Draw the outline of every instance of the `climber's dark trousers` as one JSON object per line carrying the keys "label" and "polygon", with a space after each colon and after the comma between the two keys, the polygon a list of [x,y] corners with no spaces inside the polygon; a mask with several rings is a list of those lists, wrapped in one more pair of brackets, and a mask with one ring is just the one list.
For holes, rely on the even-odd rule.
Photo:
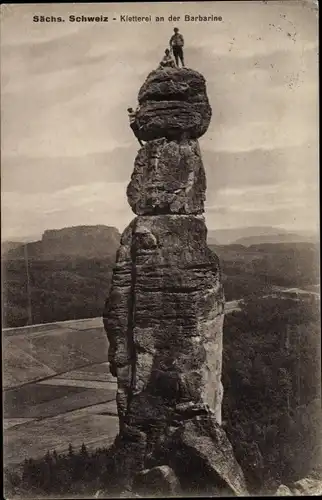
{"label": "climber's dark trousers", "polygon": [[183,67],[184,66],[184,62],[183,49],[181,46],[173,46],[173,54],[176,62],[177,68],[179,65],[179,58]]}
{"label": "climber's dark trousers", "polygon": [[136,125],[136,123],[131,123],[133,124],[130,124],[132,131],[133,129],[134,134],[138,140],[139,143],[141,147],[144,145],[142,141],[138,138],[137,133],[138,133],[138,129]]}

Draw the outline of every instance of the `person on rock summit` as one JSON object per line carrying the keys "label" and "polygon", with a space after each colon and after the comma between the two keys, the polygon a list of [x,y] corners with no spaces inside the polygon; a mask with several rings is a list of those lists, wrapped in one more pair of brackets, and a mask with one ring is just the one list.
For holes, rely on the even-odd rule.
{"label": "person on rock summit", "polygon": [[183,46],[184,48],[184,40],[183,36],[179,33],[179,29],[178,28],[174,28],[174,36],[173,34],[169,42],[170,48],[174,55],[177,67],[179,67],[179,58],[180,60],[183,68],[185,66],[184,63]]}
{"label": "person on rock summit", "polygon": [[159,69],[163,69],[165,67],[170,67],[175,68],[175,63],[170,53],[170,51],[171,50],[167,49],[165,50],[165,54],[162,59],[159,65]]}
{"label": "person on rock summit", "polygon": [[141,147],[144,145],[143,143],[138,136],[139,129],[136,122],[136,115],[138,111],[138,107],[135,112],[132,107],[128,107],[130,108],[127,108],[128,114],[129,116],[130,126],[139,143]]}

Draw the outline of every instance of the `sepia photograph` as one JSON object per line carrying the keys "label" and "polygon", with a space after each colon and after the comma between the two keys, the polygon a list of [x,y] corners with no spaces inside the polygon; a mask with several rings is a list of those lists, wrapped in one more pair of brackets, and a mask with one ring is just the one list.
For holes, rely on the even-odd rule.
{"label": "sepia photograph", "polygon": [[322,443],[319,184],[319,49],[317,0],[239,0],[231,1],[1,4],[1,255],[2,287],[3,497],[9,500],[43,499],[304,496],[322,496]]}

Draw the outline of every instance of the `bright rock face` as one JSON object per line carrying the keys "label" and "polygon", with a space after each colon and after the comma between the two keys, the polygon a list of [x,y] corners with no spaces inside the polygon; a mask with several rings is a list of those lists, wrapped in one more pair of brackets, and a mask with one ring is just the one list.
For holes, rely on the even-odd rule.
{"label": "bright rock face", "polygon": [[[157,475],[166,495],[172,484],[176,492],[182,487],[182,492],[203,491],[213,493],[223,492],[234,495],[247,494],[244,478],[221,424],[222,386],[221,382],[224,297],[218,258],[207,246],[207,231],[203,215],[206,186],[205,174],[197,138],[207,130],[211,115],[204,77],[191,69],[169,69],[151,72],[140,91],[138,99],[141,105],[138,118],[142,139],[149,140],[138,153],[127,192],[129,204],[137,216],[123,232],[114,270],[111,290],[104,314],[104,324],[109,341],[109,361],[112,374],[117,377],[117,403],[120,425],[120,433],[115,443],[115,472],[127,491],[136,485],[146,488],[151,478]],[[185,479],[185,466],[190,467]]]}
{"label": "bright rock face", "polygon": [[203,214],[206,185],[206,180],[198,140],[187,140],[180,142],[163,139],[149,141],[139,152],[135,161],[134,170],[127,191],[128,201],[133,211],[138,215],[169,214]]}
{"label": "bright rock face", "polygon": [[322,492],[322,478],[321,473],[319,479],[317,478],[307,477],[297,481],[288,487],[284,485],[280,485],[276,492],[274,496],[320,496],[321,498]]}

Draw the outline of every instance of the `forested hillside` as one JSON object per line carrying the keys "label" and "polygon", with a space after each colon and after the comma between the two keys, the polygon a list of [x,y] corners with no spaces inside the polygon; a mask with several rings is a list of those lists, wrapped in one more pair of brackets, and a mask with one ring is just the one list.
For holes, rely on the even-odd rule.
{"label": "forested hillside", "polygon": [[228,435],[235,449],[236,457],[240,462],[245,472],[251,489],[265,485],[264,490],[282,483],[286,484],[303,477],[321,461],[321,369],[321,355],[320,322],[318,302],[315,297],[302,299],[263,298],[253,295],[243,302],[241,311],[237,311],[225,317],[223,358],[223,382],[224,386],[223,417]]}
{"label": "forested hillside", "polygon": [[116,228],[104,226],[79,226],[58,230],[45,231],[42,240],[14,247],[3,253],[2,269],[3,273],[3,325],[9,327],[93,317],[100,316],[109,290],[111,275],[120,238],[120,234]]}
{"label": "forested hillside", "polygon": [[319,245],[311,243],[298,243],[294,244],[284,243],[280,244],[262,244],[245,247],[241,245],[211,246],[218,256],[221,263],[226,300],[240,299],[254,293],[259,294],[272,293],[274,286],[306,288],[319,282]]}
{"label": "forested hillside", "polygon": [[[29,291],[26,273],[26,268],[24,260],[17,260],[7,261],[4,272],[3,291],[4,302],[3,307],[3,325],[8,327],[21,326],[28,324],[35,324],[101,316],[105,300],[109,291],[111,276],[114,263],[114,259],[110,258],[104,259],[93,259],[75,258],[73,259],[41,260],[29,261],[28,267],[29,277]],[[30,299],[30,308],[28,303]]]}
{"label": "forested hillside", "polygon": [[[47,251],[39,250],[43,242],[28,244],[28,260],[24,259],[24,251],[17,247],[3,263],[3,324],[8,327],[23,326],[29,323],[34,324],[100,316],[108,293],[117,247],[117,235],[113,234],[113,239],[109,243],[96,239],[85,247],[79,240],[75,247],[68,238],[63,245],[46,244]],[[319,270],[318,255],[318,245],[310,243],[298,244],[265,244],[246,247],[239,245],[215,246],[210,247],[217,253],[221,263],[226,300],[229,301],[243,298],[253,293],[262,294],[271,293],[274,286],[307,288],[318,283]]]}

